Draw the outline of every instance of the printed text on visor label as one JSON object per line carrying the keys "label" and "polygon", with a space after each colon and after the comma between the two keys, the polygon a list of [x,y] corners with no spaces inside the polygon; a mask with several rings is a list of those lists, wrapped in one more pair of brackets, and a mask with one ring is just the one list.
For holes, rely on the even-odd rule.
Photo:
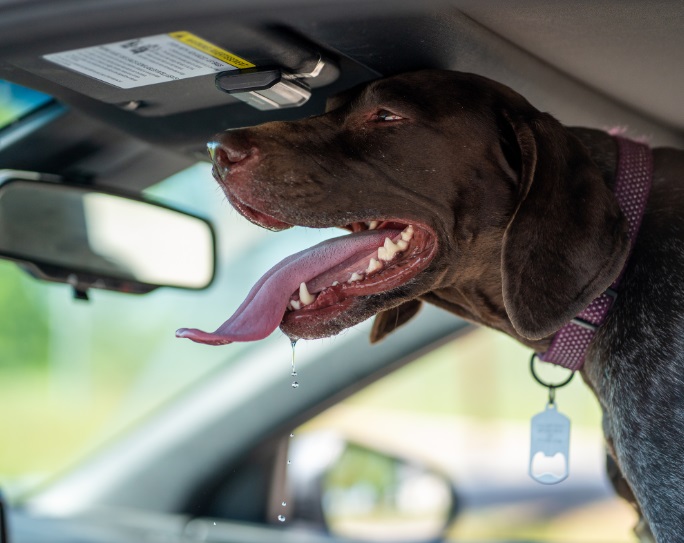
{"label": "printed text on visor label", "polygon": [[188,32],[182,31],[140,38],[46,55],[45,59],[63,67],[123,89],[128,89],[189,78],[241,68],[255,67],[251,63]]}

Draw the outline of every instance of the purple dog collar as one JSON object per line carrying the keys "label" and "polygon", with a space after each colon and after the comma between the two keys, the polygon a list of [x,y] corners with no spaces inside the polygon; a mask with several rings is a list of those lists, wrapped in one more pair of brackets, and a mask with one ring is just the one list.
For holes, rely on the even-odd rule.
{"label": "purple dog collar", "polygon": [[[620,137],[615,137],[618,144],[618,154],[617,175],[614,192],[620,208],[627,219],[630,242],[630,253],[635,241],[641,222],[652,183],[653,161],[650,148],[646,145]],[[594,337],[596,331],[603,323],[617,295],[617,288],[626,268],[626,264],[609,289],[591,302],[579,315],[563,327],[555,334],[548,350],[544,353],[537,353],[540,360],[556,364],[575,371],[582,368],[588,346]]]}

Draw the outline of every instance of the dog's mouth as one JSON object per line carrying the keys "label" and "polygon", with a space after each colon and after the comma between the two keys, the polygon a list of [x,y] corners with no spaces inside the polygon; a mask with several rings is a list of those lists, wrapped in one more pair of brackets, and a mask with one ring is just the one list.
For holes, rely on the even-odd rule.
{"label": "dog's mouth", "polygon": [[[366,297],[386,293],[403,286],[427,267],[436,254],[436,237],[430,228],[412,221],[389,219],[374,219],[340,226],[352,233],[325,241],[313,247],[290,256],[271,268],[254,286],[243,303],[227,321],[211,334],[195,329],[179,329],[175,335],[200,343],[218,345],[263,339],[280,325],[292,338],[316,338],[331,335],[331,323],[337,319],[350,321],[347,314],[357,308]],[[292,225],[233,200],[234,207],[250,221],[270,230],[282,230]],[[336,326],[335,333],[345,326]]]}
{"label": "dog's mouth", "polygon": [[389,292],[406,284],[429,264],[434,255],[435,244],[433,235],[423,226],[394,220],[353,223],[347,227],[352,233],[339,239],[339,243],[359,243],[363,246],[350,257],[330,267],[309,281],[301,282],[296,291],[291,293],[281,325],[284,330],[295,337],[319,337],[327,335],[326,324],[351,310],[355,303],[360,302],[360,298]]}

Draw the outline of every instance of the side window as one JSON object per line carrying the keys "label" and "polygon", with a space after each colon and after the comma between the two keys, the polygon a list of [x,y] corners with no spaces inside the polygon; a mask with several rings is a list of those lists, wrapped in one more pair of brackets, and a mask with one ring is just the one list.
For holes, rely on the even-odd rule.
{"label": "side window", "polygon": [[527,370],[528,350],[499,333],[479,327],[385,377],[311,419],[295,430],[288,455],[288,487],[291,518],[325,526],[334,535],[387,541],[426,540],[444,533],[449,540],[543,539],[547,541],[632,541],[631,531],[637,518],[629,506],[615,497],[605,475],[605,461],[598,404],[580,378],[557,393],[558,407],[572,419],[570,478],[554,488],[537,484],[528,477],[529,419],[544,408],[547,392],[533,381]]}

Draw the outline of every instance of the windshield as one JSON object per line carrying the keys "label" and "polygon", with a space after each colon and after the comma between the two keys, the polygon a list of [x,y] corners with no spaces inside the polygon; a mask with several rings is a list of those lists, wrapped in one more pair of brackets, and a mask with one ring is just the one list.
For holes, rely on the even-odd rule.
{"label": "windshield", "polygon": [[22,272],[16,264],[0,259],[0,304],[5,310],[0,313],[0,412],[13,415],[0,417],[0,435],[5,436],[0,451],[0,483],[9,494],[22,491],[74,462],[77,458],[220,366],[233,363],[251,349],[260,349],[285,338],[277,330],[270,339],[253,344],[237,344],[227,348],[210,348],[174,338],[175,329],[189,325],[213,329],[224,321],[228,309],[237,307],[255,280],[277,260],[340,232],[293,229],[276,236],[242,219],[229,205],[213,183],[209,165],[202,162],[146,190],[147,197],[211,218],[217,228],[217,278],[209,289],[197,293],[164,287],[140,297],[101,290],[90,291],[90,302],[73,299],[70,286],[41,282]]}
{"label": "windshield", "polygon": [[51,97],[42,93],[5,81],[0,80],[0,130],[23,117],[29,113],[52,101]]}

